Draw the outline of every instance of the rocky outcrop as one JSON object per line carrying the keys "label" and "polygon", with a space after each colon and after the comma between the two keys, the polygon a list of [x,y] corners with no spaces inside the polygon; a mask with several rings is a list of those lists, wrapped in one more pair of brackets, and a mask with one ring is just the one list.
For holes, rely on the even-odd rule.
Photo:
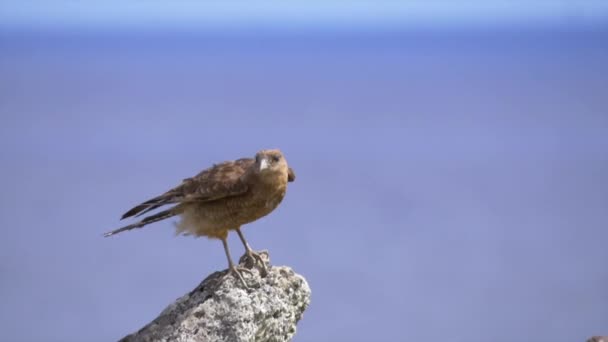
{"label": "rocky outcrop", "polygon": [[608,336],[595,336],[588,339],[587,342],[608,342]]}
{"label": "rocky outcrop", "polygon": [[[286,266],[269,266],[268,253],[263,253],[268,269],[268,274],[262,274],[254,267],[251,274],[247,273],[243,274],[248,286],[247,290],[241,282],[232,275],[225,276],[228,271],[216,272],[210,275],[192,291],[178,299],[170,305],[155,319],[137,332],[122,338],[122,342],[172,341],[173,342],[266,341],[270,342],[289,341],[296,332],[296,325],[310,302],[311,291],[305,279]],[[240,265],[245,265],[242,259]]]}

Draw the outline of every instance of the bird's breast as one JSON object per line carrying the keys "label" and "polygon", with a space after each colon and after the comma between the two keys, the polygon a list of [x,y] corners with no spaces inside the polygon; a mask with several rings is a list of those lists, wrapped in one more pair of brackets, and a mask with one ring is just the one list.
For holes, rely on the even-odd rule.
{"label": "bird's breast", "polygon": [[254,221],[269,214],[278,207],[285,195],[286,191],[286,187],[281,187],[272,189],[258,188],[241,195],[209,202],[191,203],[185,206],[181,217],[181,221],[177,224],[178,232],[198,236],[221,237],[225,235],[227,230],[234,229],[243,225]]}

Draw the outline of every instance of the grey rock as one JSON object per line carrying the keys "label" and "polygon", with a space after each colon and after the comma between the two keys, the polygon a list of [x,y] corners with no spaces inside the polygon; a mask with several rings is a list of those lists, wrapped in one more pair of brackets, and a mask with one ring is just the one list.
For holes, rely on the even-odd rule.
{"label": "grey rock", "polygon": [[608,342],[608,336],[593,336],[586,341],[588,342]]}
{"label": "grey rock", "polygon": [[[178,299],[161,312],[159,316],[137,332],[122,338],[120,342],[142,342],[161,341],[184,342],[213,342],[217,341],[232,342],[250,341],[269,342],[289,341],[296,332],[296,324],[301,318],[310,301],[311,291],[305,279],[286,266],[269,266],[268,253],[263,253],[268,269],[268,274],[263,277],[257,267],[252,267],[252,274],[243,274],[249,288],[245,289],[240,281],[232,275],[225,276],[228,270],[213,273],[192,291]],[[245,260],[241,257],[240,265],[245,265]]]}

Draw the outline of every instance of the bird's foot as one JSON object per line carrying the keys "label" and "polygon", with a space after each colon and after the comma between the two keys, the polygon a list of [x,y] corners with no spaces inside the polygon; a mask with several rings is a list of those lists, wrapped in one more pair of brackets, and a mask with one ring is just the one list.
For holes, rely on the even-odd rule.
{"label": "bird's foot", "polygon": [[263,278],[268,274],[268,270],[266,264],[267,259],[268,261],[268,251],[263,251],[257,252],[250,249],[249,248],[239,261],[245,265],[245,267],[250,269],[259,264],[261,268],[260,273]]}
{"label": "bird's foot", "polygon": [[228,271],[224,277],[227,277],[231,275],[240,280],[243,285],[245,289],[249,289],[245,280],[242,274],[242,272],[252,274],[252,271],[244,267],[237,266],[231,265],[233,266],[230,266]]}

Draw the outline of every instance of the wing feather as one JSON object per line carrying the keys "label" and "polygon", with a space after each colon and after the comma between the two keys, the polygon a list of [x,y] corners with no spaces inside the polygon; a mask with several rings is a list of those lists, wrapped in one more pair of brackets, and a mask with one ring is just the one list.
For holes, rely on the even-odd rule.
{"label": "wing feather", "polygon": [[247,184],[242,181],[242,177],[254,163],[254,160],[250,158],[244,158],[238,160],[225,162],[218,164],[204,170],[195,176],[190,178],[184,179],[180,185],[168,191],[161,195],[144,202],[131,209],[124,214],[121,219],[133,216],[138,216],[165,205],[185,202],[212,201],[227,197],[236,196],[245,193],[248,189]]}

